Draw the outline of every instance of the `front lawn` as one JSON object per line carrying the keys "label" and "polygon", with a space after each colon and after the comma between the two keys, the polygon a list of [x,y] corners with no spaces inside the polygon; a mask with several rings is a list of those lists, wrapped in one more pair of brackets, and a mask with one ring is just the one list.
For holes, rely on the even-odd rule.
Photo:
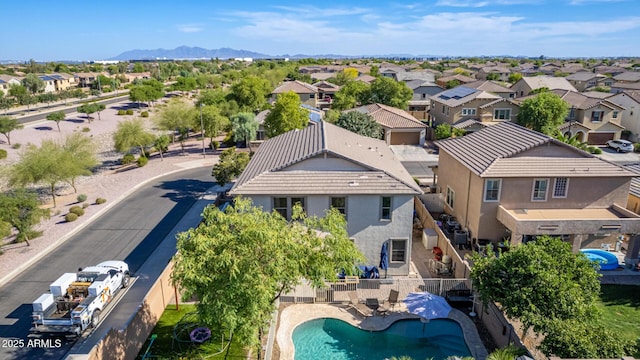
{"label": "front lawn", "polygon": [[[640,336],[640,286],[622,285],[602,285],[600,297],[602,306],[603,314],[601,322],[602,326],[609,329],[623,338],[627,338],[636,341]],[[632,355],[636,358],[640,357],[640,350],[633,354],[626,355]]]}
{"label": "front lawn", "polygon": [[[185,325],[177,328],[185,330],[177,332],[183,340],[188,339],[190,330],[195,327],[191,321],[182,321],[185,315],[196,312],[196,305],[179,305],[179,310],[175,310],[175,305],[169,305],[165,310],[152,332],[157,335],[147,356],[152,359],[179,359],[183,358],[196,359],[202,358],[213,359],[247,359],[246,354],[241,347],[232,342],[227,349],[217,355],[213,355],[221,351],[221,346],[228,344],[228,331],[224,336],[224,341],[221,335],[212,329],[212,338],[199,346],[190,342],[179,342],[174,339],[174,331],[176,324]],[[137,357],[140,358],[144,355],[150,342],[148,338]],[[189,315],[188,319],[195,318]]]}

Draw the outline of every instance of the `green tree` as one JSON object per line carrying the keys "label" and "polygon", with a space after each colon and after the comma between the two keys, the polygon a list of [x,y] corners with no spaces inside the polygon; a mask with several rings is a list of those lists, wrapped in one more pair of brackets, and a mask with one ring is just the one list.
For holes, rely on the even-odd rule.
{"label": "green tree", "polygon": [[215,164],[212,169],[212,176],[215,177],[217,183],[221,186],[223,186],[241,174],[246,167],[250,160],[249,155],[245,152],[237,152],[234,146],[223,151],[220,156],[218,163]]}
{"label": "green tree", "polygon": [[459,84],[461,84],[459,80],[454,80],[456,79],[452,80],[451,80],[446,83],[445,86],[446,89],[451,89],[461,85]]}
{"label": "green tree", "polygon": [[51,113],[46,116],[46,119],[51,121],[55,121],[59,132],[60,132],[60,130],[59,123],[65,119],[66,115],[64,111],[57,111],[52,113]]}
{"label": "green tree", "polygon": [[145,69],[142,63],[137,62],[134,64],[133,71],[135,73],[140,73],[145,71]]}
{"label": "green tree", "polygon": [[26,87],[20,84],[12,84],[11,86],[10,84],[8,95],[13,97],[19,100],[20,98],[28,95],[28,91]]}
{"label": "green tree", "polygon": [[346,84],[335,94],[333,103],[331,108],[339,111],[354,108],[362,103],[362,99],[367,95],[369,89],[369,85],[363,82],[359,81],[351,81]]}
{"label": "green tree", "polygon": [[11,145],[10,134],[15,130],[22,129],[23,125],[19,123],[17,119],[7,116],[0,116],[0,133],[6,137],[8,145]]}
{"label": "green tree", "polygon": [[148,102],[149,104],[154,101],[163,97],[165,93],[163,84],[157,80],[153,79],[148,79],[136,83],[130,88],[129,97],[132,102],[137,102],[139,108],[141,102]]}
{"label": "green tree", "polygon": [[519,73],[515,72],[517,73],[511,73],[508,78],[508,82],[514,84],[520,80],[521,80],[523,76],[521,75],[523,74]]}
{"label": "green tree", "polygon": [[99,163],[96,157],[93,139],[78,132],[74,132],[66,137],[63,147],[65,157],[60,165],[65,170],[64,177],[66,181],[70,184],[77,194],[77,190],[75,181],[78,176],[87,176],[92,174],[92,169],[96,167]]}
{"label": "green tree", "polygon": [[22,81],[22,85],[32,94],[36,94],[42,92],[45,88],[45,84],[43,80],[39,78],[36,74],[31,73],[26,75],[24,79]]}
{"label": "green tree", "polygon": [[407,109],[409,100],[411,100],[413,93],[411,89],[403,82],[398,82],[392,79],[385,77],[380,77],[373,81],[369,89],[368,95],[363,104],[374,103],[378,103],[402,109]]}
{"label": "green tree", "polygon": [[517,118],[518,124],[541,133],[552,136],[558,132],[558,127],[564,122],[568,112],[568,105],[564,100],[554,93],[546,91],[539,94],[535,97],[524,100],[521,105]]}
{"label": "green tree", "polygon": [[42,209],[38,200],[38,195],[34,192],[30,192],[24,189],[18,189],[7,193],[0,194],[0,221],[8,223],[12,227],[16,229],[17,233],[16,238],[18,242],[25,241],[30,247],[29,239],[33,232],[33,226],[39,223],[41,220],[49,218],[49,209]]}
{"label": "green tree", "polygon": [[234,116],[230,119],[235,143],[236,142],[243,142],[244,146],[248,146],[249,142],[256,139],[258,129],[259,125],[255,118],[255,114],[246,112],[244,113],[240,113]]}
{"label": "green tree", "polygon": [[338,126],[361,135],[377,139],[381,139],[383,134],[381,125],[374,120],[369,114],[362,113],[358,111],[350,111],[345,113],[340,114],[335,124]]}
{"label": "green tree", "polygon": [[301,102],[299,96],[292,91],[290,91],[278,95],[278,96],[273,108],[265,119],[264,124],[267,137],[273,137],[289,131],[291,130],[304,128],[308,123],[308,110],[301,107]]}
{"label": "green tree", "polygon": [[242,111],[253,111],[261,109],[265,106],[267,97],[272,90],[271,85],[268,80],[257,76],[247,76],[232,85],[229,94],[229,98],[236,101],[236,102]]}
{"label": "green tree", "polygon": [[[221,113],[220,108],[216,106],[210,105],[208,106],[203,106],[201,110],[202,112],[202,126],[204,126],[204,133],[209,136],[211,142],[215,137],[229,125],[229,119]],[[193,120],[194,126],[198,131],[202,131],[201,126],[199,113],[193,113],[198,117]]]}
{"label": "green tree", "polygon": [[541,236],[534,242],[514,246],[508,251],[497,257],[493,255],[482,257],[477,253],[472,256],[473,265],[471,275],[474,285],[483,300],[498,303],[508,317],[520,319],[524,327],[524,335],[530,329],[542,334],[551,331],[553,322],[566,320],[587,321],[598,312],[596,304],[600,288],[598,274],[593,265],[584,255],[573,253],[570,244],[556,238]]}
{"label": "green tree", "polygon": [[180,91],[184,93],[185,92],[195,90],[198,86],[198,85],[195,78],[191,77],[185,77],[179,76],[176,80],[175,84],[172,86],[174,90]]}
{"label": "green tree", "polygon": [[440,124],[438,125],[437,125],[434,131],[436,139],[439,140],[449,138],[452,136],[452,127],[448,124]]}
{"label": "green tree", "polygon": [[201,322],[211,328],[232,330],[234,339],[244,346],[253,347],[260,344],[260,332],[270,318],[278,298],[305,279],[317,287],[324,286],[324,280],[334,280],[339,269],[351,269],[364,258],[349,238],[343,216],[335,209],[328,211],[323,218],[306,217],[299,205],[294,208],[293,221],[289,222],[277,212],[265,212],[251,204],[249,199],[236,198],[232,207],[223,212],[213,205],[203,211],[203,220],[198,227],[179,234],[172,279],[183,292],[185,298],[195,297],[199,299],[197,307]]}
{"label": "green tree", "polygon": [[87,103],[82,105],[77,108],[77,112],[86,114],[86,117],[89,123],[91,123],[91,118],[92,120],[91,114],[92,114],[98,111],[98,104],[94,103]]}
{"label": "green tree", "polygon": [[145,130],[144,120],[137,118],[131,120],[120,122],[118,123],[117,128],[113,135],[114,145],[117,152],[124,153],[129,151],[134,147],[139,147],[141,156],[145,155],[144,147],[152,144],[154,140],[154,136]]}
{"label": "green tree", "polygon": [[160,129],[177,132],[179,136],[178,139],[181,145],[183,154],[185,149],[184,143],[187,139],[189,134],[189,129],[192,128],[195,117],[196,119],[195,109],[193,109],[185,102],[179,99],[174,99],[168,102],[166,107],[162,108],[157,117],[153,118]]}
{"label": "green tree", "polygon": [[500,80],[500,74],[496,73],[490,73],[486,75],[486,80],[491,80],[493,81]]}
{"label": "green tree", "polygon": [[156,149],[159,153],[161,158],[161,161],[163,161],[163,153],[167,152],[171,140],[169,136],[165,134],[156,137],[153,144]]}

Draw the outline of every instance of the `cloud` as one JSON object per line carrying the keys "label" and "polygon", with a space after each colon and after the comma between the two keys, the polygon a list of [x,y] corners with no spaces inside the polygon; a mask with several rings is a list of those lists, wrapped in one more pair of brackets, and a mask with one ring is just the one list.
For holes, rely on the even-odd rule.
{"label": "cloud", "polygon": [[203,31],[204,29],[201,25],[197,24],[180,24],[182,25],[177,25],[178,31],[185,33],[194,33]]}
{"label": "cloud", "polygon": [[[541,3],[541,0],[487,0],[483,1],[471,0],[437,0],[436,6],[458,7],[471,8],[477,8],[491,6],[519,5],[530,4],[537,4]],[[574,1],[581,1],[579,0],[571,0]]]}

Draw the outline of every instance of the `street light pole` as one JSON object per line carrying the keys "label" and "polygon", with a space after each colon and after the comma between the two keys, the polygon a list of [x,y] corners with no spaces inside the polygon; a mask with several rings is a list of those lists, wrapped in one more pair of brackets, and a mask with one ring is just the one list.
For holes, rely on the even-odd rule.
{"label": "street light pole", "polygon": [[205,143],[205,132],[203,124],[203,120],[202,109],[204,104],[202,102],[200,105],[200,114],[201,130],[202,142],[202,146],[203,158],[206,158]]}

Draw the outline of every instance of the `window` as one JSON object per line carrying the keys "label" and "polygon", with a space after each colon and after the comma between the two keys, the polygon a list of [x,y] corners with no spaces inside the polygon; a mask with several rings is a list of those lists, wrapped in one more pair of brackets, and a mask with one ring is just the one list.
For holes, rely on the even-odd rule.
{"label": "window", "polygon": [[390,257],[391,262],[402,262],[402,263],[406,262],[406,253],[407,239],[391,239],[390,244],[391,242],[391,259]]}
{"label": "window", "polygon": [[511,117],[510,112],[511,114],[511,109],[495,109],[494,112],[494,120],[510,120]]}
{"label": "window", "polygon": [[492,202],[499,201],[500,192],[501,184],[501,179],[485,179],[485,191],[484,202]]}
{"label": "window", "polygon": [[617,119],[618,117],[619,112],[617,111],[613,111],[612,113],[612,117],[613,119]]}
{"label": "window", "polygon": [[330,200],[330,207],[335,208],[342,214],[346,217],[346,197],[331,197]]}
{"label": "window", "polygon": [[445,114],[445,105],[443,105],[442,108],[442,113]]}
{"label": "window", "polygon": [[426,99],[426,94],[422,93],[424,94],[421,94],[422,99]]}
{"label": "window", "polygon": [[569,110],[569,113],[567,118],[571,120],[575,119],[576,115],[576,109],[575,107],[571,107]]}
{"label": "window", "polygon": [[278,213],[286,219],[289,220],[291,219],[293,205],[300,204],[304,211],[305,207],[305,203],[304,198],[296,197],[289,198],[285,197],[273,197],[273,210],[277,211]]}
{"label": "window", "polygon": [[390,197],[382,197],[381,200],[381,208],[380,219],[385,220],[391,220],[392,206],[392,198]]}
{"label": "window", "polygon": [[314,95],[313,93],[309,95],[310,100],[311,99],[314,99],[315,97],[315,93]]}
{"label": "window", "polygon": [[564,177],[555,179],[553,197],[556,198],[565,198],[567,197],[568,189],[568,178]]}
{"label": "window", "polygon": [[461,115],[464,116],[472,116],[476,115],[476,108],[463,108],[462,111]]}
{"label": "window", "polygon": [[455,194],[453,190],[448,186],[447,187],[446,199],[446,203],[452,210],[454,205],[454,200]]}
{"label": "window", "polygon": [[548,183],[548,179],[534,179],[533,189],[532,196],[532,201],[546,201]]}
{"label": "window", "polygon": [[601,122],[603,117],[603,111],[601,110],[594,110],[596,111],[592,111],[591,122]]}

